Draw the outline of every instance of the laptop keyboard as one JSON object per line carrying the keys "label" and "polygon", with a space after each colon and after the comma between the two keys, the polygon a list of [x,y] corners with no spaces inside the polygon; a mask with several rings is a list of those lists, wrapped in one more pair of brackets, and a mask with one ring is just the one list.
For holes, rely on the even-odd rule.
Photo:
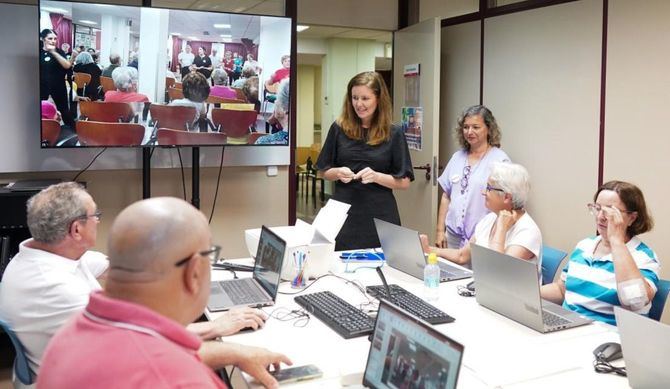
{"label": "laptop keyboard", "polygon": [[[408,311],[412,314],[431,324],[440,324],[453,322],[455,319],[449,315],[433,306],[405,289],[392,283],[389,287],[391,298],[389,301]],[[366,292],[378,299],[382,298],[386,298],[386,292],[383,285],[367,286]]]}
{"label": "laptop keyboard", "polygon": [[236,304],[248,304],[261,302],[266,300],[267,298],[259,289],[252,279],[248,278],[246,279],[232,280],[219,283],[219,284],[231,300]]}
{"label": "laptop keyboard", "polygon": [[333,330],[346,339],[371,334],[374,328],[374,320],[362,311],[330,292],[328,291],[307,294],[295,297],[294,301],[327,325]]}
{"label": "laptop keyboard", "polygon": [[554,327],[563,326],[572,323],[572,321],[566,319],[549,311],[543,310],[543,322],[546,326],[550,327]]}

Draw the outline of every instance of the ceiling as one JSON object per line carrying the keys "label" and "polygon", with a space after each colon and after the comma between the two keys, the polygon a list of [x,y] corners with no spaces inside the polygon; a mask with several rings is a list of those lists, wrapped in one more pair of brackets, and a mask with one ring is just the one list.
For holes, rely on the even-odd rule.
{"label": "ceiling", "polygon": [[298,33],[298,38],[326,39],[331,38],[369,39],[379,42],[388,43],[392,43],[392,32],[388,31],[363,29],[359,29],[344,27],[321,26],[317,25],[311,25],[308,29]]}

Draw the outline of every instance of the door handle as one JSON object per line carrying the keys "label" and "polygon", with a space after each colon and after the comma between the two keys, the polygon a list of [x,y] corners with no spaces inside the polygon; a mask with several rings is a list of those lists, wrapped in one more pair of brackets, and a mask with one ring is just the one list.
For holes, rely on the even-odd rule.
{"label": "door handle", "polygon": [[425,170],[426,171],[425,176],[426,180],[429,181],[431,180],[431,173],[432,169],[431,165],[427,163],[427,164],[420,166],[414,166],[413,169],[421,170]]}

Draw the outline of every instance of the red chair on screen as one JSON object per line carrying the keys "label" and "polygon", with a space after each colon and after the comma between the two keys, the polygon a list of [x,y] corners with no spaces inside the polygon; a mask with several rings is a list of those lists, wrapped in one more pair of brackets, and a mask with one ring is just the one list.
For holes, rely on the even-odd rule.
{"label": "red chair on screen", "polygon": [[106,93],[108,91],[115,91],[116,89],[112,78],[110,77],[101,76],[100,79],[100,83],[103,90],[103,93]]}
{"label": "red chair on screen", "polygon": [[84,101],[83,101],[79,101],[80,113],[80,120],[83,119],[101,122],[130,122],[134,119],[136,115],[132,107],[129,103],[119,102]]}
{"label": "red chair on screen", "polygon": [[51,119],[42,119],[41,136],[41,141],[43,146],[50,147],[55,147],[56,143],[61,131],[61,127],[59,122],[55,120]]}
{"label": "red chair on screen", "polygon": [[227,136],[221,133],[191,132],[179,131],[170,129],[160,128],[157,132],[157,140],[158,146],[186,146],[209,145],[225,145],[227,140]]}
{"label": "red chair on screen", "polygon": [[150,114],[156,128],[167,128],[175,130],[189,131],[195,127],[196,108],[187,106],[173,106],[157,104],[151,104],[150,109]]}
{"label": "red chair on screen", "polygon": [[143,125],[131,123],[116,123],[85,121],[78,121],[76,124],[76,131],[81,145],[88,146],[140,146],[145,134],[145,128]]}
{"label": "red chair on screen", "polygon": [[257,117],[256,111],[219,109],[216,108],[212,110],[212,123],[218,128],[220,132],[224,133],[229,137],[235,137],[237,138],[247,136],[250,132],[249,128],[256,121]]}

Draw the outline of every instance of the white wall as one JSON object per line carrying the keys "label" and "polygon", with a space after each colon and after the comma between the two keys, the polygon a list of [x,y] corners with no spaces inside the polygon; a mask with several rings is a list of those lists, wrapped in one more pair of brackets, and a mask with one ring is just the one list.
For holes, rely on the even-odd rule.
{"label": "white wall", "polygon": [[479,7],[479,0],[419,0],[419,16],[420,22],[429,18],[436,17],[443,19],[470,13],[477,12]]}
{"label": "white wall", "polygon": [[297,111],[297,147],[309,147],[314,141],[314,100],[321,97],[315,95],[315,67],[307,65],[299,65],[297,71],[297,104],[299,109]]}
{"label": "white wall", "polygon": [[339,0],[336,2],[329,0],[298,0],[298,22],[301,24],[308,24],[352,27],[368,29],[376,29],[389,31],[393,31],[397,29],[398,0]]}

